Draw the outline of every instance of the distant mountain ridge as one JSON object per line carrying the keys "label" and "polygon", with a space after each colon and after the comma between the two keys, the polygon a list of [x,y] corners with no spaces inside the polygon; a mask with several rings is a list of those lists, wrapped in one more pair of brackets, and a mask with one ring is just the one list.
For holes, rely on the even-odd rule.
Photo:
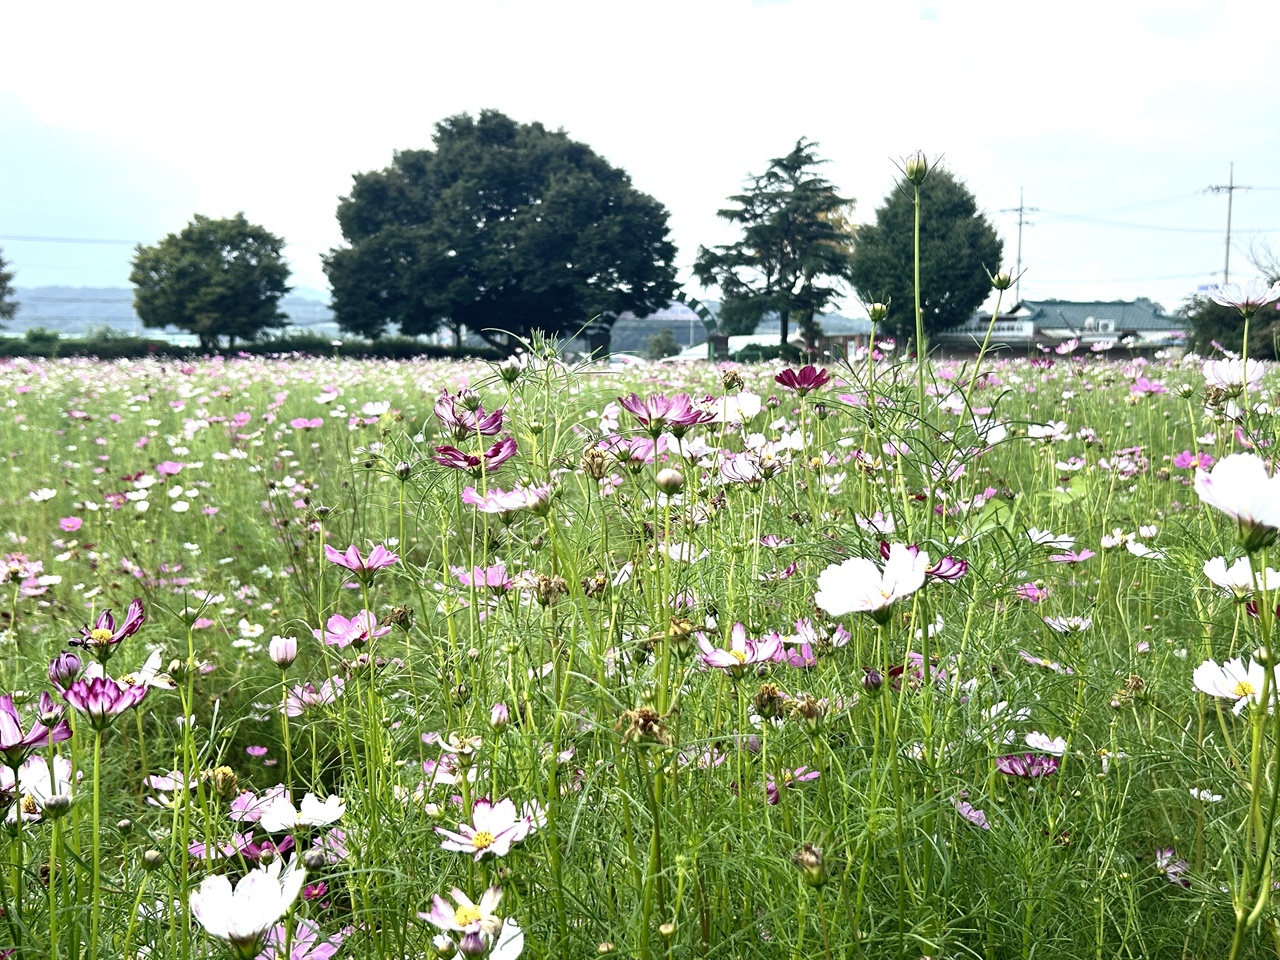
{"label": "distant mountain ridge", "polygon": [[[160,331],[144,327],[132,308],[133,294],[132,288],[45,286],[41,287],[14,287],[14,298],[20,303],[14,318],[4,324],[4,334],[23,335],[28,329],[43,328],[64,337],[77,337],[105,327],[117,333],[154,336],[158,334],[172,336],[181,335],[181,331],[171,327]],[[280,308],[289,318],[290,326],[326,337],[338,336],[339,332],[330,307],[319,291],[301,289],[283,297]]]}

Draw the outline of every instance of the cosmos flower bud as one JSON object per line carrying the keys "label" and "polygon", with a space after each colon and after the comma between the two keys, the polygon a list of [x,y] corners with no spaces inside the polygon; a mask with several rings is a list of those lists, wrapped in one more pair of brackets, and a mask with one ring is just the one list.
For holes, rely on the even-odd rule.
{"label": "cosmos flower bud", "polygon": [[509,724],[509,710],[505,703],[497,703],[492,706],[490,714],[490,725],[496,731],[501,731]]}
{"label": "cosmos flower bud", "polygon": [[72,799],[69,795],[60,793],[49,797],[43,803],[43,814],[51,819],[59,819],[70,810],[72,803]]}
{"label": "cosmos flower bud", "polygon": [[820,887],[826,883],[828,878],[828,873],[821,848],[807,842],[793,856],[792,861],[800,871],[805,884],[812,887]]}
{"label": "cosmos flower bud", "polygon": [[83,666],[81,659],[74,652],[64,651],[50,661],[48,672],[49,680],[57,687],[62,688],[68,686],[80,676]]}
{"label": "cosmos flower bud", "polygon": [[302,861],[305,868],[308,872],[318,871],[326,865],[326,856],[321,850],[313,849],[306,852],[303,856]]}
{"label": "cosmos flower bud", "polygon": [[402,481],[407,481],[411,475],[413,469],[412,464],[407,461],[401,461],[394,466],[394,471],[398,479]]}
{"label": "cosmos flower bud", "polygon": [[920,186],[927,177],[929,170],[929,164],[923,152],[917,149],[906,158],[903,169],[907,180],[915,186]]}
{"label": "cosmos flower bud", "polygon": [[1001,271],[991,277],[991,282],[994,289],[1002,291],[1009,289],[1013,284],[1013,278],[1007,272]]}
{"label": "cosmos flower bud", "polygon": [[515,382],[521,375],[524,369],[524,364],[518,356],[514,355],[501,360],[498,365],[498,369],[499,377],[506,383],[511,384]]}
{"label": "cosmos flower bud", "polygon": [[684,477],[679,471],[671,468],[666,468],[658,472],[655,481],[660,490],[669,495],[679,492],[684,484]]}
{"label": "cosmos flower bud", "polygon": [[152,872],[164,865],[164,857],[160,851],[153,849],[149,849],[142,854],[142,866],[145,871]]}
{"label": "cosmos flower bud", "polygon": [[116,825],[117,830],[123,835],[128,835],[133,830],[133,822],[126,818],[118,821]]}
{"label": "cosmos flower bud", "polygon": [[822,403],[818,403],[814,405],[814,413],[818,420],[824,421],[828,418],[830,411],[826,404]]}
{"label": "cosmos flower bud", "polygon": [[477,932],[466,933],[457,946],[460,954],[466,957],[481,957],[487,952],[488,948],[482,936]]}
{"label": "cosmos flower bud", "polygon": [[868,315],[871,322],[876,323],[884,321],[887,317],[889,313],[889,308],[888,304],[880,302],[874,302],[868,308]]}
{"label": "cosmos flower bud", "polygon": [[473,389],[469,387],[464,387],[457,393],[457,400],[464,409],[473,412],[481,406],[481,399],[478,393]]}
{"label": "cosmos flower bud", "polygon": [[295,637],[274,635],[269,643],[268,652],[271,660],[282,669],[286,669],[293,664],[297,657],[297,641]]}
{"label": "cosmos flower bud", "polygon": [[862,684],[864,688],[868,693],[875,694],[879,693],[883,686],[883,677],[877,669],[873,668],[865,668],[865,672],[862,680]]}
{"label": "cosmos flower bud", "polygon": [[670,939],[676,933],[676,925],[671,922],[665,922],[659,926],[659,934],[665,939]]}

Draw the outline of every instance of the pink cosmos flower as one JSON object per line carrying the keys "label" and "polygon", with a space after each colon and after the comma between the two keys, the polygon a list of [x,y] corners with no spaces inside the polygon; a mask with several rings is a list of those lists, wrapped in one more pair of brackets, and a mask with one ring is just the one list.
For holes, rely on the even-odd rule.
{"label": "pink cosmos flower", "polygon": [[975,808],[968,801],[953,797],[949,801],[959,814],[967,821],[983,830],[990,830],[990,825],[985,811]]}
{"label": "pink cosmos flower", "polygon": [[185,463],[166,460],[157,465],[155,469],[160,476],[165,477],[177,475],[185,467]]}
{"label": "pink cosmos flower", "polygon": [[820,369],[812,365],[806,365],[797,372],[790,369],[784,370],[775,376],[775,381],[785,388],[793,391],[802,397],[810,392],[823,386],[831,380],[826,368]]}
{"label": "pink cosmos flower", "polygon": [[1047,587],[1041,587],[1034,583],[1028,582],[1017,587],[1015,593],[1018,598],[1033,603],[1038,603],[1043,601],[1048,598],[1049,594]]}
{"label": "pink cosmos flower", "polygon": [[1095,556],[1094,552],[1086,548],[1076,552],[1067,551],[1063,553],[1050,555],[1048,559],[1052,562],[1068,564],[1073,564],[1081,562]]}
{"label": "pink cosmos flower", "polygon": [[478,863],[486,853],[500,858],[508,853],[512,844],[521,841],[534,830],[534,824],[529,818],[518,814],[514,804],[510,799],[504,799],[495,804],[487,798],[480,798],[474,803],[472,813],[473,824],[460,823],[456,833],[437,826],[434,830],[446,839],[440,844],[442,849],[473,854]]}
{"label": "pink cosmos flower", "polygon": [[363,647],[371,640],[388,634],[392,628],[388,625],[380,627],[376,618],[369,610],[362,610],[354,617],[349,619],[339,614],[332,615],[327,622],[325,630],[313,629],[313,636],[327,645],[332,645],[342,648],[353,645],[357,648]]}
{"label": "pink cosmos flower", "polygon": [[333,704],[342,694],[345,681],[341,676],[334,676],[322,682],[318,688],[309,682],[293,688],[289,692],[283,709],[288,717],[299,717],[307,710],[314,707]]}
{"label": "pink cosmos flower", "polygon": [[303,918],[296,920],[292,938],[292,946],[287,954],[284,947],[288,938],[286,926],[279,923],[268,932],[257,960],[333,960],[348,930],[340,931],[324,936],[317,924],[310,920]]}
{"label": "pink cosmos flower", "polygon": [[68,704],[85,716],[96,731],[104,731],[113,720],[142,701],[151,688],[146,684],[123,686],[111,677],[103,675],[74,681],[61,694]]}
{"label": "pink cosmos flower", "polygon": [[1183,469],[1191,468],[1209,470],[1215,461],[1213,456],[1204,452],[1193,452],[1189,450],[1184,450],[1173,457],[1173,464],[1176,468]]}
{"label": "pink cosmos flower", "polygon": [[359,579],[370,579],[377,570],[392,566],[400,559],[381,545],[376,545],[367,557],[362,556],[355,545],[350,545],[344,553],[326,544],[324,550],[326,557],[330,562],[353,571]]}
{"label": "pink cosmos flower", "polygon": [[1074,671],[1072,668],[1046,658],[1037,656],[1025,650],[1019,650],[1019,656],[1024,662],[1047,669],[1053,672],[1065,675],[1074,675]]}
{"label": "pink cosmos flower", "polygon": [[516,487],[508,493],[499,488],[491,488],[482,496],[474,487],[468,486],[463,491],[461,498],[463,502],[476,507],[480,512],[499,515],[512,514],[523,509],[531,509],[535,511],[550,501],[550,487]]}
{"label": "pink cosmos flower", "polygon": [[[36,720],[27,731],[10,695],[0,696],[0,755],[6,765],[11,767],[20,765],[33,749],[68,740],[73,734],[65,718],[58,720],[51,728]],[[47,692],[41,695],[39,714],[43,716],[54,715],[59,709]]]}
{"label": "pink cosmos flower", "polygon": [[691,428],[699,424],[712,422],[715,418],[715,413],[695,408],[689,394],[681,393],[668,397],[662,393],[653,394],[644,399],[633,393],[625,397],[619,397],[618,402],[636,418],[653,438],[668,430],[679,439]]}
{"label": "pink cosmos flower", "polygon": [[59,520],[59,526],[62,531],[70,533],[78,531],[82,525],[82,520],[77,517],[66,517]]}
{"label": "pink cosmos flower", "polygon": [[449,394],[447,389],[442,389],[441,394],[434,407],[434,414],[444,427],[451,431],[455,439],[460,441],[477,434],[485,436],[494,436],[501,430],[504,418],[504,408],[500,407],[490,413],[486,413],[475,394],[465,390],[456,397]]}
{"label": "pink cosmos flower", "polygon": [[820,771],[803,766],[791,770],[784,770],[781,774],[781,786],[777,783],[772,775],[767,778],[766,787],[766,797],[769,804],[776,805],[780,802],[782,789],[788,789],[799,783],[816,779],[820,777]]}
{"label": "pink cosmos flower", "polygon": [[996,768],[1006,775],[1028,779],[1037,779],[1049,776],[1057,772],[1061,763],[1056,756],[1027,753],[997,757],[995,761]]}
{"label": "pink cosmos flower", "polygon": [[513,584],[513,580],[508,574],[505,564],[499,563],[486,567],[475,566],[470,572],[462,567],[451,567],[451,572],[459,581],[462,585],[471,587],[497,589],[509,589]]}
{"label": "pink cosmos flower", "polygon": [[508,436],[495,443],[480,456],[470,454],[450,445],[438,446],[434,448],[438,456],[432,458],[438,463],[451,469],[467,471],[478,478],[486,472],[492,472],[516,454],[517,448],[515,440]]}
{"label": "pink cosmos flower", "polygon": [[735,679],[741,677],[749,665],[768,662],[777,658],[782,646],[782,637],[773,631],[758,641],[747,639],[745,625],[736,622],[731,631],[729,649],[714,648],[704,633],[698,633],[698,644],[703,653],[702,660],[705,666],[727,670]]}
{"label": "pink cosmos flower", "polygon": [[313,418],[311,419],[299,417],[290,421],[290,426],[295,429],[300,430],[306,430],[319,428],[323,426],[323,418]]}
{"label": "pink cosmos flower", "polygon": [[119,643],[136,633],[145,621],[141,598],[136,598],[129,604],[124,621],[118,627],[110,610],[106,610],[99,616],[92,629],[87,626],[81,628],[81,636],[69,640],[70,645],[83,647],[104,662],[110,657]]}
{"label": "pink cosmos flower", "polygon": [[1190,883],[1184,875],[1190,867],[1185,859],[1178,858],[1173,847],[1163,847],[1157,849],[1155,857],[1155,865],[1158,871],[1162,873],[1170,883],[1184,887],[1189,887]]}

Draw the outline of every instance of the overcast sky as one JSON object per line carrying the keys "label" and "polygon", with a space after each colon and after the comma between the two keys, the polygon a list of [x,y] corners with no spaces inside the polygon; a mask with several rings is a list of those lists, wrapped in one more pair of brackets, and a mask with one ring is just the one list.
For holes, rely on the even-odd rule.
{"label": "overcast sky", "polygon": [[354,173],[387,166],[395,149],[428,148],[436,120],[493,107],[523,122],[540,121],[590,145],[668,207],[683,281],[700,246],[734,241],[733,229],[715,216],[727,197],[803,136],[818,142],[828,178],[857,202],[856,219],[869,221],[896,179],[895,160],[917,148],[938,155],[968,184],[1005,241],[1007,269],[1014,266],[1020,186],[1029,211],[1023,242],[1024,298],[1128,299],[1146,295],[1174,310],[1198,285],[1222,279],[1228,195],[1205,190],[1225,183],[1235,162],[1234,193],[1232,279],[1252,276],[1245,254],[1259,240],[1280,251],[1280,85],[1274,72],[1280,5],[1273,0],[1037,3],[922,0],[751,2],[747,0],[546,0],[340,4],[255,1],[251,3],[10,3],[4,8],[5,52],[0,61],[0,243],[20,285],[126,286],[132,242],[152,243],[200,213],[216,217],[244,214],[286,239],[296,287],[327,292],[319,254],[341,243],[334,212]]}

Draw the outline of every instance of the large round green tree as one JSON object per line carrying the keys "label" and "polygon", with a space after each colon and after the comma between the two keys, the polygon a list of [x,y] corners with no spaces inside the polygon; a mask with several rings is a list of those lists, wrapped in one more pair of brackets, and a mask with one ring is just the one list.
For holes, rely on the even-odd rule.
{"label": "large round green tree", "polygon": [[[944,168],[932,168],[920,186],[920,259],[921,307],[926,335],[965,323],[993,289],[987,271],[998,272],[1004,244],[977,205],[974,196],[961,181]],[[866,302],[892,302],[887,324],[901,338],[914,335],[914,190],[906,180],[877,209],[875,222],[857,228],[852,263],[852,281],[860,297]]]}
{"label": "large round green tree", "polygon": [[675,288],[674,247],[669,241],[665,206],[633,187],[628,175],[561,131],[550,131],[538,123],[520,124],[497,111],[485,110],[476,119],[464,113],[439,122],[435,127],[434,149],[398,151],[387,169],[355,175],[351,194],[340,201],[337,217],[348,246],[332,250],[325,260],[337,320],[344,330],[373,337],[395,324],[408,336],[465,327],[497,345],[510,345],[509,335],[524,337],[533,329],[570,335],[598,316],[605,329],[622,310],[644,315],[667,304]]}
{"label": "large round green tree", "polygon": [[287,293],[290,270],[283,256],[284,241],[260,226],[252,225],[242,213],[230,219],[214,219],[198,214],[179,234],[170,234],[154,246],[137,245],[129,282],[135,285],[134,308],[145,327],[158,328],[171,325],[198,336],[202,350],[217,350],[224,336],[230,348],[239,340],[253,340],[266,330],[284,325],[288,319],[279,309],[279,300]]}

